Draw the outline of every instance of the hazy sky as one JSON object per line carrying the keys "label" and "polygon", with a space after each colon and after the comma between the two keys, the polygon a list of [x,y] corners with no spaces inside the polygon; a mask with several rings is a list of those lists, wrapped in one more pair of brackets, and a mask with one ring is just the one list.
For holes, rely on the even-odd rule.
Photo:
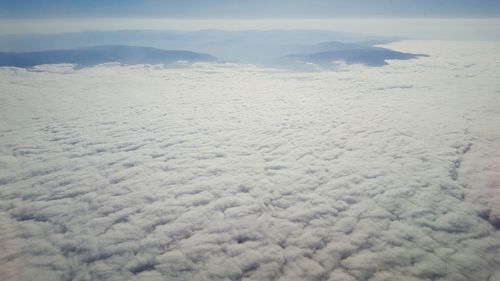
{"label": "hazy sky", "polygon": [[341,0],[256,0],[252,1],[234,0],[186,0],[180,1],[164,0],[73,0],[0,0],[0,34],[51,33],[108,30],[138,29],[161,30],[167,29],[184,30],[194,30],[211,28],[224,29],[326,29],[389,36],[399,36],[413,38],[436,39],[500,40],[500,0]]}
{"label": "hazy sky", "polygon": [[496,0],[378,0],[354,0],[350,1],[338,0],[259,0],[252,1],[234,0],[193,0],[175,1],[145,0],[141,1],[131,0],[76,0],[72,1],[62,0],[0,0],[0,17],[4,19],[36,18],[87,17],[145,17],[208,18],[288,18],[292,17],[309,18],[367,17],[496,17],[500,16],[500,1]]}

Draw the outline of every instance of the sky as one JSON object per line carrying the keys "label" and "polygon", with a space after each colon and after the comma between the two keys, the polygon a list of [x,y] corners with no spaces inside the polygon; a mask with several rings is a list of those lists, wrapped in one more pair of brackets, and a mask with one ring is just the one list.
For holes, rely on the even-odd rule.
{"label": "sky", "polygon": [[188,18],[307,18],[384,17],[500,17],[500,0],[443,0],[439,1],[431,0],[380,0],[376,1],[368,0],[356,0],[352,1],[336,0],[258,0],[252,1],[230,0],[215,0],[211,1],[201,0],[171,1],[147,0],[142,1],[126,0],[76,0],[72,1],[58,0],[1,0],[0,5],[0,17],[4,19],[38,18],[97,17],[165,17]]}
{"label": "sky", "polygon": [[500,40],[500,0],[418,0],[355,0],[351,1],[329,0],[258,0],[252,1],[230,0],[203,0],[167,1],[151,0],[138,1],[130,0],[77,0],[71,1],[49,0],[0,0],[0,35],[13,34],[53,33],[112,30],[185,30],[216,29],[236,30],[249,29],[325,29],[385,36],[428,39],[477,40]]}

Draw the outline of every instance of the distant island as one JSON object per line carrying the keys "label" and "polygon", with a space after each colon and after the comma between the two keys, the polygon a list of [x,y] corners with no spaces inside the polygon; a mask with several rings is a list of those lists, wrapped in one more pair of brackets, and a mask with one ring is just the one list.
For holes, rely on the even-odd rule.
{"label": "distant island", "polygon": [[44,64],[52,64],[69,63],[84,67],[92,66],[105,63],[114,62],[125,64],[171,64],[179,61],[196,62],[212,62],[218,60],[214,57],[207,54],[181,50],[165,50],[149,47],[124,46],[118,45],[113,45],[109,46],[102,46],[81,48],[18,53],[14,52],[0,52],[0,66],[27,67],[31,67]]}

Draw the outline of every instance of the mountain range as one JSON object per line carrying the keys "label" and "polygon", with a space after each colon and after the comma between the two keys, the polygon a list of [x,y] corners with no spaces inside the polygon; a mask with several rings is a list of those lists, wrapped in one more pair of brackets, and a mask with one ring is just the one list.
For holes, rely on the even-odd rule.
{"label": "mountain range", "polygon": [[370,66],[381,66],[391,59],[403,60],[415,58],[423,55],[400,52],[377,46],[397,40],[397,38],[379,38],[370,36],[330,31],[310,30],[270,30],[266,31],[250,30],[243,31],[202,30],[189,32],[173,31],[121,31],[26,35],[0,35],[0,66],[30,67],[41,64],[71,63],[83,67],[110,62],[116,62],[124,64],[170,64],[178,61],[197,62],[230,62],[282,67],[301,67],[310,63],[326,68],[334,67],[333,62],[342,61],[348,64],[362,64]]}

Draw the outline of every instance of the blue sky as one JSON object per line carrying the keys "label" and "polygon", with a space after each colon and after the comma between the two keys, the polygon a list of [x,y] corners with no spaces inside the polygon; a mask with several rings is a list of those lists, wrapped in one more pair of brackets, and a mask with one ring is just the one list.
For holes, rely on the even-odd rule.
{"label": "blue sky", "polygon": [[352,0],[256,0],[252,1],[232,0],[186,0],[180,1],[140,0],[77,0],[73,1],[55,0],[0,0],[0,18],[7,19],[38,18],[103,17],[159,17],[182,18],[318,18],[373,17],[390,17],[394,18],[409,17],[500,17],[500,0]]}

